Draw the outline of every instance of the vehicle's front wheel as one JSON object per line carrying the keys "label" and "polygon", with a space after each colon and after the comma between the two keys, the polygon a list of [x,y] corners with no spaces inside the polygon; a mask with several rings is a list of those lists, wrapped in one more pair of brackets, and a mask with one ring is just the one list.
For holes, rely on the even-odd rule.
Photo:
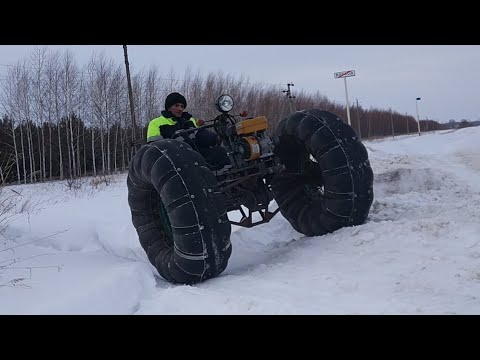
{"label": "vehicle's front wheel", "polygon": [[129,172],[127,181],[128,199],[132,217],[132,222],[137,232],[140,242],[150,261],[156,268],[161,276],[168,281],[173,283],[194,284],[217,276],[225,270],[232,250],[230,241],[231,227],[227,214],[223,195],[216,191],[217,181],[211,170],[206,165],[202,156],[187,144],[176,140],[161,140],[143,146],[135,155],[129,165]]}

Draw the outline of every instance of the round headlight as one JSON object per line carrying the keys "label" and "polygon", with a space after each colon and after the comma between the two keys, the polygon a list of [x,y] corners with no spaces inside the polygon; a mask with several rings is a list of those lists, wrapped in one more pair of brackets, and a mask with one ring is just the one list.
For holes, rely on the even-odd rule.
{"label": "round headlight", "polygon": [[223,94],[225,95],[221,95],[217,100],[216,104],[215,104],[217,109],[222,112],[226,112],[224,113],[231,111],[234,105],[234,103],[233,98],[229,95]]}

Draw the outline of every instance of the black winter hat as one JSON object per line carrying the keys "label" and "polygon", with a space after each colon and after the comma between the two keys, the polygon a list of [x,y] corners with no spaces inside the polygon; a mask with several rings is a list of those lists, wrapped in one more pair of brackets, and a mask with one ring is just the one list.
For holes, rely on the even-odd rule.
{"label": "black winter hat", "polygon": [[165,103],[165,110],[167,110],[173,105],[177,103],[181,103],[184,104],[185,109],[187,107],[187,103],[185,97],[179,93],[177,92],[172,92],[174,93],[170,93],[166,98]]}

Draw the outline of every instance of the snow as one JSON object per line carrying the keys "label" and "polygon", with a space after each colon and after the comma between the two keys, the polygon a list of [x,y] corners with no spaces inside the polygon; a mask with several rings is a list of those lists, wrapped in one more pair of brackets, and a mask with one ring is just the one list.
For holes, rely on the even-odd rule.
{"label": "snow", "polygon": [[[324,236],[306,237],[292,229],[280,213],[269,222],[250,229],[232,226],[233,252],[226,270],[218,277],[192,286],[171,284],[163,280],[148,261],[132,224],[127,200],[126,173],[111,179],[109,185],[85,181],[79,190],[69,190],[64,182],[10,186],[2,189],[2,196],[19,193],[17,207],[29,200],[26,212],[8,219],[8,227],[0,241],[0,314],[480,314],[480,161],[480,127],[364,141],[375,176],[374,185],[375,198],[367,222],[360,226],[345,228]],[[238,214],[230,213],[232,220]]]}

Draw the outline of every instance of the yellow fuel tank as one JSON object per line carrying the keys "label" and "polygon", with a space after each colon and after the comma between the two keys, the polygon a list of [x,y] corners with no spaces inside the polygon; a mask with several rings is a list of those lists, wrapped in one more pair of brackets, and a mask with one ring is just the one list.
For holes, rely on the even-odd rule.
{"label": "yellow fuel tank", "polygon": [[267,120],[265,116],[260,116],[255,118],[251,119],[244,120],[240,122],[236,123],[236,128],[237,134],[241,135],[244,134],[250,134],[255,132],[258,131],[266,130],[268,128],[268,124]]}

